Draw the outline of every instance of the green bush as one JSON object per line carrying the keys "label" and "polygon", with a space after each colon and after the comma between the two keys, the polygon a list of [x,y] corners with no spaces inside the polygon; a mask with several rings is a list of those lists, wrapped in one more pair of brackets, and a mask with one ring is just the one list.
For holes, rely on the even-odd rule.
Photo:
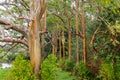
{"label": "green bush", "polygon": [[72,71],[75,65],[75,62],[73,61],[66,60],[65,63],[65,68],[63,68],[67,71]]}
{"label": "green bush", "polygon": [[0,80],[5,80],[5,79],[8,74],[10,69],[8,68],[3,68],[5,69],[0,68]]}
{"label": "green bush", "polygon": [[115,76],[116,80],[120,80],[120,63],[116,63],[114,70],[115,69],[114,73],[115,71]]}
{"label": "green bush", "polygon": [[32,70],[30,66],[30,61],[29,60],[25,60],[23,55],[20,55],[16,57],[15,61],[14,61],[9,73],[7,77],[6,76],[6,80],[36,80],[35,76],[32,72]]}
{"label": "green bush", "polygon": [[83,62],[80,62],[79,64],[74,67],[75,73],[76,76],[77,74],[78,80],[89,80],[89,78],[90,74],[89,76],[90,73],[86,66]]}
{"label": "green bush", "polygon": [[[41,74],[42,80],[73,80],[77,77],[73,76],[72,75],[70,72],[66,72],[59,68],[57,67],[60,66],[60,63],[57,63],[56,59],[58,59],[52,54],[50,55],[43,61],[42,66],[42,67],[41,71],[42,69]],[[62,62],[63,64],[65,63],[63,62]]]}
{"label": "green bush", "polygon": [[74,61],[64,60],[60,60],[58,63],[58,67],[65,71],[73,71],[73,69],[75,66],[75,62]]}
{"label": "green bush", "polygon": [[56,73],[58,68],[57,69],[57,64],[56,60],[57,58],[52,54],[50,55],[43,61],[41,70],[41,74],[42,80],[55,80]]}
{"label": "green bush", "polygon": [[104,61],[101,65],[99,75],[98,77],[102,79],[103,80],[114,80],[115,76],[114,75],[114,70],[113,63],[105,62]]}

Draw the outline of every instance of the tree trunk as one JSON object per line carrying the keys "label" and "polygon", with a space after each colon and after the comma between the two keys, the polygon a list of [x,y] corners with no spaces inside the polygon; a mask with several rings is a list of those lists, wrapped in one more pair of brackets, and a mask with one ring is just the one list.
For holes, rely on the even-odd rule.
{"label": "tree trunk", "polygon": [[63,59],[65,59],[65,40],[64,33],[64,29],[62,32],[62,49]]}
{"label": "tree trunk", "polygon": [[80,58],[79,51],[79,47],[78,34],[79,29],[78,26],[78,11],[79,13],[78,6],[78,2],[80,1],[76,0],[75,3],[76,1],[76,49],[77,59],[76,64],[78,64],[80,59],[78,58]]}
{"label": "tree trunk", "polygon": [[40,21],[42,17],[42,15],[43,15],[45,10],[46,4],[44,0],[30,0],[30,9],[31,19],[31,23],[29,29],[28,39],[29,43],[29,48],[30,58],[31,64],[33,71],[35,74],[38,80],[40,79],[40,75],[39,72],[40,74],[41,59],[41,52],[40,41],[40,37],[39,37],[41,25],[40,26]]}
{"label": "tree trunk", "polygon": [[69,47],[69,60],[72,61],[72,48],[71,35],[71,31],[69,29],[68,33],[68,37]]}
{"label": "tree trunk", "polygon": [[68,28],[69,26],[68,33],[68,42],[69,46],[68,50],[69,54],[69,60],[72,61],[72,40],[70,27],[70,22],[68,18]]}
{"label": "tree trunk", "polygon": [[60,29],[59,31],[59,57],[61,61],[62,59],[62,49],[61,45],[62,41],[61,43],[61,38]]}
{"label": "tree trunk", "polygon": [[82,25],[83,37],[83,58],[85,65],[86,63],[87,56],[86,43],[86,30],[84,17],[84,0],[82,0],[82,7],[81,12],[82,10],[81,21]]}
{"label": "tree trunk", "polygon": [[[40,40],[42,41],[41,48],[41,57],[42,55],[44,60],[45,54],[45,50],[44,52],[45,48],[44,50],[45,44],[44,46],[45,39],[45,35],[43,33],[41,36],[42,39]],[[45,32],[46,32],[46,10],[45,8],[44,17],[44,25],[42,26],[42,30],[40,31]]]}
{"label": "tree trunk", "polygon": [[39,75],[40,77],[39,73],[40,69],[40,65],[41,61],[40,62],[41,58],[41,55],[40,50],[41,52],[40,47],[40,42],[39,33],[38,29],[39,31],[38,26],[40,26],[39,22],[35,19],[34,21],[33,19],[31,26],[33,27],[30,32],[29,35],[29,47],[30,55],[30,59],[33,70],[33,71],[38,79],[39,79]]}

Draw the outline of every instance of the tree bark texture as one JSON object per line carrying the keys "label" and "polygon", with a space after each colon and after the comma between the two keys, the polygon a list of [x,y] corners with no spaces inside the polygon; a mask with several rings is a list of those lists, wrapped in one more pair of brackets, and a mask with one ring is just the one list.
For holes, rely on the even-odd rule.
{"label": "tree bark texture", "polygon": [[[75,1],[76,5],[76,34],[80,33],[79,32],[78,21],[78,11],[79,13],[78,2],[80,1],[77,0]],[[79,38],[77,34],[76,37],[76,49],[77,59],[76,64],[78,64],[80,59],[78,58],[80,58],[79,51],[79,42],[78,38]]]}
{"label": "tree bark texture", "polygon": [[84,0],[82,0],[82,5],[81,9],[82,13],[81,18],[82,27],[83,37],[83,60],[86,65],[87,54],[86,43],[86,29],[84,17]]}
{"label": "tree bark texture", "polygon": [[29,47],[30,59],[32,67],[33,70],[38,80],[40,79],[40,73],[39,75],[41,63],[41,51],[40,42],[39,31],[41,27],[40,22],[41,19],[44,13],[46,6],[45,0],[31,0],[30,3],[30,7],[31,21],[32,19],[29,29],[29,33],[28,37],[29,43]]}

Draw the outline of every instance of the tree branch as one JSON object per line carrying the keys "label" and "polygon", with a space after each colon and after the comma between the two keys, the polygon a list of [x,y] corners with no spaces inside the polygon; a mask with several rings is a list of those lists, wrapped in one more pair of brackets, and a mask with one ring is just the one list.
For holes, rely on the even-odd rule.
{"label": "tree branch", "polygon": [[100,27],[98,27],[95,31],[92,37],[90,44],[93,45],[94,43],[95,38]]}
{"label": "tree branch", "polygon": [[21,26],[17,24],[15,24],[5,19],[1,18],[0,19],[0,24],[8,26],[6,27],[7,31],[8,29],[12,29],[18,32],[19,32],[24,35],[27,36],[27,32],[28,32],[27,28]]}
{"label": "tree branch", "polygon": [[65,22],[62,17],[58,14],[57,13],[53,13],[53,15],[54,15],[60,19],[63,23],[64,25],[65,23]]}
{"label": "tree branch", "polygon": [[15,38],[2,38],[1,40],[0,38],[0,42],[7,42],[16,43],[20,43],[26,46],[27,47],[28,47],[28,43],[23,40]]}

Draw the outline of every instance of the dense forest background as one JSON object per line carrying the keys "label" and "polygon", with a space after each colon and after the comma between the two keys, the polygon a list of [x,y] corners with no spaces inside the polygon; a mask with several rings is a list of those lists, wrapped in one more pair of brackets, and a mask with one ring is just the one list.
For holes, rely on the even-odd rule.
{"label": "dense forest background", "polygon": [[[5,62],[12,64],[12,67],[5,69],[0,68],[0,80],[58,80],[120,80],[120,40],[120,0],[0,0],[0,60],[1,64]],[[3,77],[3,73],[5,74]]]}

